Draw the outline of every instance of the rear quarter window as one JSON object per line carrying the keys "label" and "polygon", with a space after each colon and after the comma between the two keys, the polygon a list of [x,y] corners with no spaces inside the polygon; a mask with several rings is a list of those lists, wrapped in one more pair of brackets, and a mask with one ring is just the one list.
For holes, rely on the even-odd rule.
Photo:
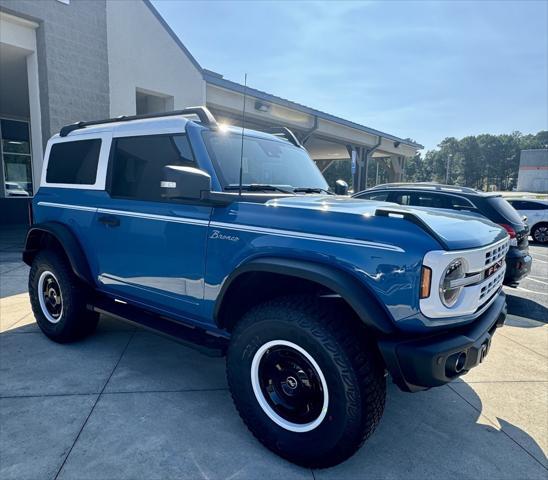
{"label": "rear quarter window", "polygon": [[55,144],[51,146],[46,175],[46,183],[63,184],[94,185],[96,181],[98,163],[101,146],[101,139],[87,139],[89,140],[69,141]]}

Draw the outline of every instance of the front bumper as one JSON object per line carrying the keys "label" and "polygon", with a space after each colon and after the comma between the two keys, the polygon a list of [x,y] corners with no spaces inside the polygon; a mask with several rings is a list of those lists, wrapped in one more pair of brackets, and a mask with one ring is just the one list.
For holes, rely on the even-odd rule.
{"label": "front bumper", "polygon": [[506,270],[504,280],[504,285],[514,286],[530,272],[532,264],[532,257],[529,255],[528,250],[520,250],[517,248],[511,248],[506,256]]}
{"label": "front bumper", "polygon": [[504,293],[500,291],[490,307],[477,319],[472,323],[464,327],[425,337],[402,338],[381,340],[379,346],[388,370],[396,384],[404,391],[414,392],[445,384],[464,374],[481,363],[489,351],[492,336],[497,328],[503,325],[506,318],[506,298]]}

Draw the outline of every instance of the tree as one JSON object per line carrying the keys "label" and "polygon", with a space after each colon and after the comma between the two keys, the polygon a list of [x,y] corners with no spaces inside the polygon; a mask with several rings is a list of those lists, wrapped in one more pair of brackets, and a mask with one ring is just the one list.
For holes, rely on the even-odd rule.
{"label": "tree", "polygon": [[449,183],[486,190],[492,188],[499,190],[510,190],[517,182],[521,149],[531,149],[548,148],[548,131],[541,131],[536,134],[523,134],[516,131],[509,134],[498,135],[486,134],[465,137],[459,140],[453,137],[447,137],[439,144],[437,149],[427,151],[423,156],[419,154],[407,160],[405,176],[406,180],[414,182],[423,181],[432,181],[445,183],[447,172]]}

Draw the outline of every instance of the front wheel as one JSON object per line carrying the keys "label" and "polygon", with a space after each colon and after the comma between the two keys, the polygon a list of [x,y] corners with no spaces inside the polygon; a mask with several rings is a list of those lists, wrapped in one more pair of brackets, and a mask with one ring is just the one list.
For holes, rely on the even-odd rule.
{"label": "front wheel", "polygon": [[274,300],[256,307],[247,313],[234,329],[227,357],[227,375],[232,396],[240,415],[253,434],[268,448],[290,461],[308,467],[326,467],[338,464],[351,456],[374,430],[379,422],[384,409],[386,386],[382,364],[376,351],[359,326],[311,297],[298,296]]}
{"label": "front wheel", "polygon": [[535,241],[539,243],[544,244],[548,243],[548,223],[539,223],[532,228],[531,234],[534,240]]}

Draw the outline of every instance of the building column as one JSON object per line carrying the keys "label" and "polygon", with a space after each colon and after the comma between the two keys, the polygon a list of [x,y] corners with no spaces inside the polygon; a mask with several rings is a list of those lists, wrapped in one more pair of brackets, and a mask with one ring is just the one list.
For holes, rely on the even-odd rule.
{"label": "building column", "polygon": [[390,156],[389,159],[390,172],[389,173],[389,182],[392,183],[397,182],[401,182],[403,178],[404,170],[403,171],[404,165],[404,158],[406,157],[400,156]]}
{"label": "building column", "polygon": [[27,67],[28,87],[30,118],[30,126],[32,171],[33,193],[36,193],[40,185],[41,176],[43,161],[43,143],[41,123],[41,114],[38,69],[37,54],[36,51],[28,55],[26,59]]}

